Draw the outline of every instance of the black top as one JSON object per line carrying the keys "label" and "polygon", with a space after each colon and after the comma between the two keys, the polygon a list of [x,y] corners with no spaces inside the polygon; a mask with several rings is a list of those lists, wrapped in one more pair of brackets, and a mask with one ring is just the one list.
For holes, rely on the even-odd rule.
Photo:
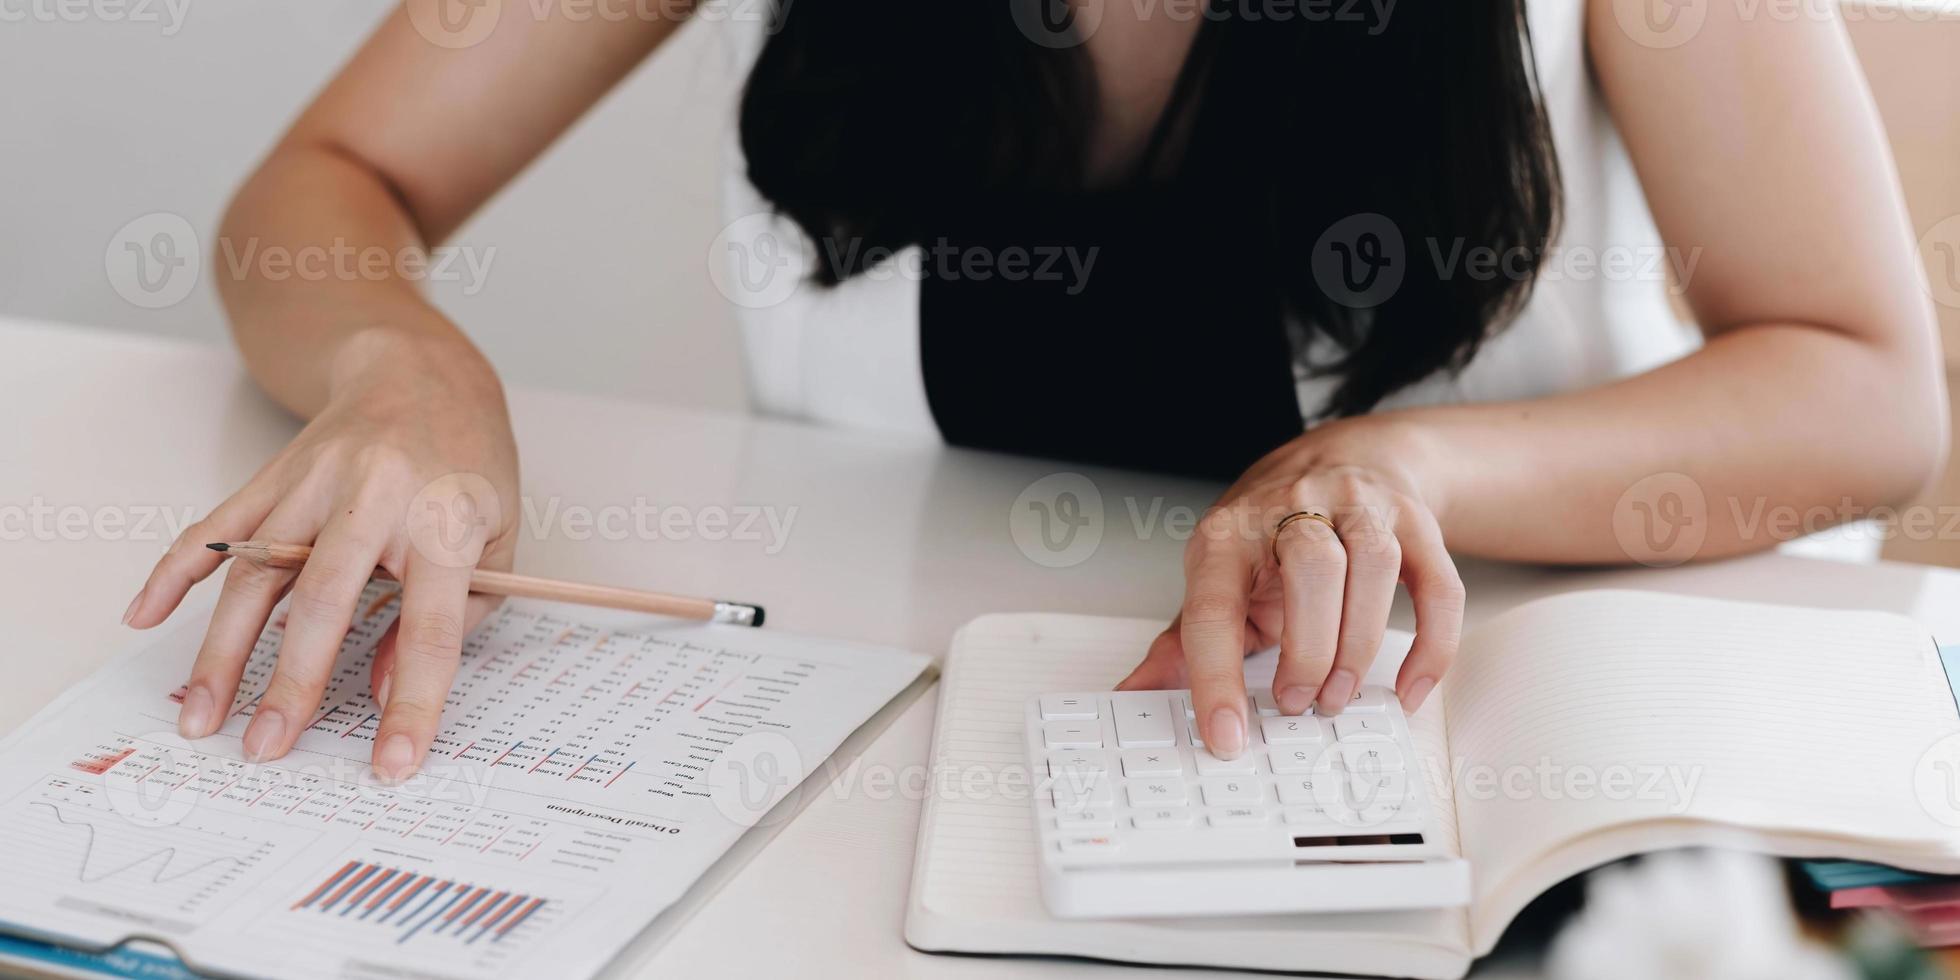
{"label": "black top", "polygon": [[979,201],[957,231],[926,245],[920,308],[922,367],[929,404],[942,435],[950,444],[1228,480],[1303,430],[1276,277],[1269,267],[1262,213],[1185,179],[1146,189],[1049,198]]}
{"label": "black top", "polygon": [[1216,78],[1217,24],[1202,24],[1161,119],[1122,189],[1066,193],[1011,191],[976,196],[955,212],[942,239],[926,242],[920,313],[922,369],[930,407],[944,439],[956,445],[1228,480],[1302,431],[1281,289],[1271,250],[1271,204],[1246,192],[1238,170],[1254,158],[1269,124],[1206,106],[1203,92],[1213,81],[1229,89],[1240,84]]}

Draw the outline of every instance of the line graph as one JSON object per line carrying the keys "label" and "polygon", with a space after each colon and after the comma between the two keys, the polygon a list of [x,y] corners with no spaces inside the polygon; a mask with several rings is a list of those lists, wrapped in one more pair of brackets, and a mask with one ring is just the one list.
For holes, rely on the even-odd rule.
{"label": "line graph", "polygon": [[168,871],[181,849],[177,844],[168,845],[142,855],[126,864],[91,874],[90,869],[95,863],[97,830],[94,824],[82,819],[69,819],[55,803],[37,800],[28,802],[28,806],[45,808],[60,824],[80,829],[86,836],[81,859],[75,870],[75,878],[80,883],[91,884],[141,867],[146,864],[155,864],[149,879],[150,884],[163,885],[191,876],[217,864],[246,865],[248,859],[226,855],[221,855],[190,866],[174,874]]}
{"label": "line graph", "polygon": [[114,916],[150,922],[160,928],[192,928],[259,881],[275,862],[318,838],[314,832],[287,827],[254,827],[249,834],[203,821],[192,811],[164,824],[136,822],[117,810],[110,795],[96,782],[55,775],[0,809],[0,839],[8,843],[6,877],[11,885],[54,901],[82,905]]}

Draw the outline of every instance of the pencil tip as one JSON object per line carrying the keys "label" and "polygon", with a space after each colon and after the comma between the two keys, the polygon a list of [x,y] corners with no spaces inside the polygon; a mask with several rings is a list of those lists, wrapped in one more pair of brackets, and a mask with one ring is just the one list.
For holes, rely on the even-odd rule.
{"label": "pencil tip", "polygon": [[210,543],[205,546],[211,550],[217,552],[228,552],[230,545],[226,543]]}

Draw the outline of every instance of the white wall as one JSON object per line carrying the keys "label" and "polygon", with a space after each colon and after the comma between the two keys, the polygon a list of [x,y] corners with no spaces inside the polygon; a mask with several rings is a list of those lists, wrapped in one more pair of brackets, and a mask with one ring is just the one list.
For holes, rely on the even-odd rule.
{"label": "white wall", "polygon": [[[0,0],[0,196],[0,314],[221,341],[226,334],[207,268],[189,297],[155,311],[129,303],[112,286],[104,252],[127,222],[161,210],[187,218],[207,253],[227,196],[303,104],[393,4],[384,0]],[[685,29],[469,224],[455,240],[489,258],[488,272],[473,296],[459,283],[437,283],[432,294],[471,333],[512,381],[711,407],[740,408],[746,399],[732,317],[707,276],[708,246],[720,225],[716,174],[733,98],[716,25],[697,23]]]}

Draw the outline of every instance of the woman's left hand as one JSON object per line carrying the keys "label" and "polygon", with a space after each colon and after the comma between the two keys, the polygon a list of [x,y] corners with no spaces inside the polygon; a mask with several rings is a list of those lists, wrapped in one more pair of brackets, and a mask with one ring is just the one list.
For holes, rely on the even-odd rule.
{"label": "woman's left hand", "polygon": [[1255,463],[1208,513],[1185,549],[1186,595],[1180,612],[1119,690],[1190,688],[1205,745],[1221,758],[1237,757],[1247,743],[1248,710],[1241,663],[1246,653],[1277,644],[1280,652],[1272,689],[1281,712],[1297,716],[1318,703],[1323,714],[1340,712],[1365,677],[1380,648],[1398,581],[1407,585],[1414,603],[1418,634],[1397,679],[1396,694],[1407,711],[1419,707],[1454,658],[1462,625],[1464,591],[1436,516],[1438,502],[1413,469],[1423,457],[1413,438],[1382,416],[1325,423]]}

